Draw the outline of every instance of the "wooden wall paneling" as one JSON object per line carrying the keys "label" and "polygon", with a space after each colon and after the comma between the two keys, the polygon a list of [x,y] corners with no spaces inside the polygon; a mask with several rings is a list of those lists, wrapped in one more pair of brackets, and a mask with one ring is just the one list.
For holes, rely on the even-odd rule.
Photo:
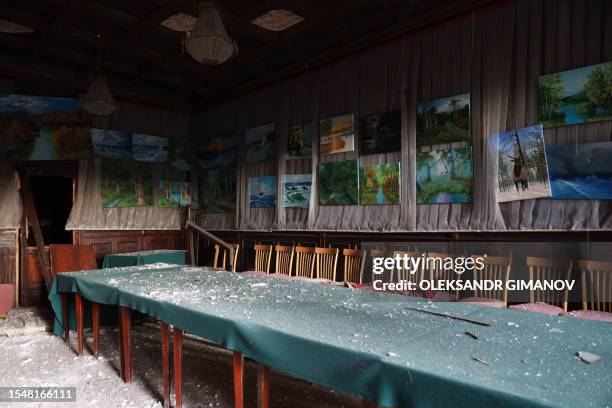
{"label": "wooden wall paneling", "polygon": [[[26,306],[33,306],[41,304],[46,297],[46,290],[43,277],[43,273],[37,247],[27,247],[24,251],[23,267],[21,271],[21,287],[20,291],[21,305]],[[45,249],[47,259],[49,254],[49,250],[47,246]]]}
{"label": "wooden wall paneling", "polygon": [[18,240],[18,236],[19,230],[0,230],[0,257],[0,283],[14,284],[16,288],[15,304],[19,306],[19,282],[17,278],[18,265],[20,257],[18,253],[19,249]]}

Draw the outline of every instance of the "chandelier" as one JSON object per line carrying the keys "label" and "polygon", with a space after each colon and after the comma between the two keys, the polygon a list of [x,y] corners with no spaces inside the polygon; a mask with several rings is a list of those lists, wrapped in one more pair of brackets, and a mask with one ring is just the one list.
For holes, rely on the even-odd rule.
{"label": "chandelier", "polygon": [[203,64],[212,65],[218,65],[223,63],[237,53],[238,49],[236,42],[229,36],[224,26],[221,18],[219,6],[213,0],[206,0],[199,6],[199,14],[195,25],[192,31],[187,33],[185,41],[185,48],[190,55],[197,61]]}
{"label": "chandelier", "polygon": [[90,85],[88,90],[81,100],[82,106],[85,111],[91,114],[103,116],[111,114],[119,108],[111,93],[106,82],[105,78],[101,76],[100,69],[100,35],[98,32],[97,37],[97,57],[96,76]]}

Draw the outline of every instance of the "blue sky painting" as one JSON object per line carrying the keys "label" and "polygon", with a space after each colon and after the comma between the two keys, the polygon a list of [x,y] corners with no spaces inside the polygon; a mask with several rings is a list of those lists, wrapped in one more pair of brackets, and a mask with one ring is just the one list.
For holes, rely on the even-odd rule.
{"label": "blue sky painting", "polygon": [[131,134],[127,132],[111,130],[91,128],[91,132],[93,151],[95,156],[98,157],[114,159],[131,159]]}
{"label": "blue sky painting", "polygon": [[168,138],[143,134],[137,133],[132,133],[132,156],[134,160],[150,162],[167,162],[169,157],[169,143]]}

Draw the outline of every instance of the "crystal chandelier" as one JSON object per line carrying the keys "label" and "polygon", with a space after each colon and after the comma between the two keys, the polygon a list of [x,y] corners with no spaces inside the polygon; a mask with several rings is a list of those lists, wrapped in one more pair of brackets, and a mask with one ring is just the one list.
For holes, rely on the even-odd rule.
{"label": "crystal chandelier", "polygon": [[238,50],[236,42],[229,36],[223,24],[220,14],[219,6],[215,2],[210,0],[206,0],[201,4],[197,21],[194,27],[193,31],[187,33],[185,41],[185,48],[190,55],[197,61],[203,64],[212,65],[218,65],[223,63],[236,54]]}
{"label": "crystal chandelier", "polygon": [[90,85],[88,90],[84,97],[80,100],[85,111],[91,114],[103,116],[111,114],[118,109],[118,104],[114,99],[109,89],[105,79],[100,73],[100,35],[98,32],[97,37],[97,61],[96,76]]}

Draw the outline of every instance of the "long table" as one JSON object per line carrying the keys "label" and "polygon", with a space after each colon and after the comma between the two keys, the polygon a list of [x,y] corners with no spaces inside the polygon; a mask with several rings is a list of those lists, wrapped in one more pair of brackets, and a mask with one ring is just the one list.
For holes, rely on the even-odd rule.
{"label": "long table", "polygon": [[[177,328],[226,347],[269,367],[321,385],[388,406],[410,407],[447,406],[459,407],[490,406],[517,407],[608,407],[612,402],[612,324],[565,317],[555,317],[460,303],[433,303],[403,296],[358,290],[307,282],[251,276],[192,267],[146,267],[119,268],[58,274],[48,295],[56,314],[61,314],[60,292],[75,292],[93,302],[116,305],[145,313]],[[489,327],[413,311],[407,308],[412,307],[490,321]],[[591,352],[603,357],[597,363],[587,364],[575,357],[578,350]]]}

